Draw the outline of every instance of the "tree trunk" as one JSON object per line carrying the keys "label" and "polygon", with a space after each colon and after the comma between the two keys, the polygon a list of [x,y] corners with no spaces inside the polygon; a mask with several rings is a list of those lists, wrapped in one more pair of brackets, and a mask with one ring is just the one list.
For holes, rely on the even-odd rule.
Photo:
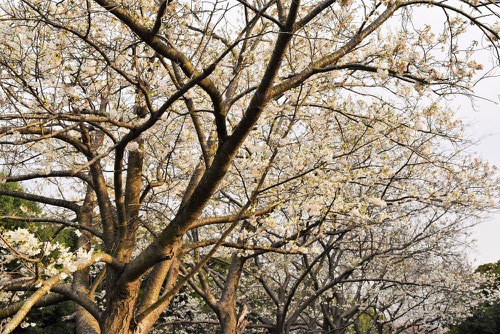
{"label": "tree trunk", "polygon": [[[100,334],[100,330],[98,321],[84,308],[75,303],[75,329],[77,334]],[[88,187],[85,199],[80,212],[79,217],[80,225],[85,226],[92,227],[92,212],[95,206],[95,199],[93,191],[90,187]],[[89,294],[90,284],[90,269],[88,268],[84,270],[76,272],[74,276],[74,280],[72,286],[74,290],[85,294]],[[88,251],[89,250],[92,236],[89,232],[83,231],[77,242],[77,247],[82,248]]]}
{"label": "tree trunk", "polygon": [[[126,182],[124,203],[125,207],[125,221],[119,221],[118,232],[119,240],[117,244],[117,249],[114,255],[121,261],[127,263],[129,262],[134,248],[137,230],[139,222],[139,214],[143,161],[143,152],[139,149],[129,151]],[[109,268],[109,276],[107,282],[107,313],[102,325],[103,334],[124,334],[133,332],[135,326],[132,322],[141,284],[140,279],[130,282],[120,282],[121,272],[117,272]]]}
{"label": "tree trunk", "polygon": [[219,320],[221,328],[220,334],[240,334],[238,333],[237,332],[237,317],[234,311],[234,307],[226,307],[228,308],[224,308],[220,309]]}
{"label": "tree trunk", "polygon": [[226,279],[225,286],[221,298],[216,306],[218,316],[221,327],[221,334],[237,334],[238,319],[236,313],[236,288],[238,284],[245,259],[235,254],[232,255],[231,264]]}
{"label": "tree trunk", "polygon": [[113,295],[109,296],[107,307],[106,317],[101,325],[102,334],[126,334],[134,332],[131,325],[134,314],[135,304],[138,294],[141,282],[139,281],[124,284],[124,286],[118,286],[113,291]]}
{"label": "tree trunk", "polygon": [[99,327],[99,323],[97,321],[90,313],[80,306],[76,306],[75,325],[75,330],[77,334],[100,334],[101,332]]}
{"label": "tree trunk", "polygon": [[[139,308],[139,313],[143,311],[157,301],[160,293],[160,289],[164,284],[164,290],[168,291],[173,288],[177,280],[179,272],[179,267],[182,255],[182,251],[178,251],[171,261],[163,261],[164,266],[169,266],[168,273],[166,280],[164,275],[160,272],[166,268],[157,267],[156,275],[162,276],[157,280],[165,283],[156,286],[159,288],[154,288],[155,285],[152,281],[149,287],[149,291],[146,291],[144,296],[150,300],[143,300],[142,304]],[[163,301],[162,305],[159,306],[150,314],[139,323],[134,334],[147,334],[163,312],[169,305],[173,297],[173,295],[167,300]],[[148,290],[148,286],[145,288]],[[157,291],[150,291],[155,290]]]}

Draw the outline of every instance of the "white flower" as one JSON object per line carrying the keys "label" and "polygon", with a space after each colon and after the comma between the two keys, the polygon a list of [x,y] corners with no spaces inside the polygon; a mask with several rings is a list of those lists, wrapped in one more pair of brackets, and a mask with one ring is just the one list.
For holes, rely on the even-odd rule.
{"label": "white flower", "polygon": [[310,252],[313,254],[319,254],[321,252],[321,248],[317,245],[314,245],[310,248]]}
{"label": "white flower", "polygon": [[[70,273],[71,271],[71,273],[76,271],[77,270],[77,266],[76,263],[70,262],[71,263],[67,263],[65,267]],[[62,278],[63,280],[67,275],[63,273]]]}
{"label": "white flower", "polygon": [[368,197],[368,202],[373,205],[378,206],[384,208],[387,206],[387,203],[383,200],[379,198],[370,197],[369,199]]}
{"label": "white flower", "polygon": [[426,130],[425,125],[420,119],[416,119],[418,120],[415,123],[415,129],[422,131]]}
{"label": "white flower", "polygon": [[71,87],[67,88],[67,94],[71,97],[77,97],[78,95],[78,94],[74,87]]}
{"label": "white flower", "polygon": [[377,73],[380,77],[382,79],[387,79],[389,75],[389,71],[386,69],[379,69],[378,68]]}
{"label": "white flower", "polygon": [[133,142],[128,145],[130,151],[135,151],[139,150],[139,144],[137,142]]}
{"label": "white flower", "polygon": [[493,30],[499,34],[500,34],[500,21],[498,21],[494,24],[493,29]]}

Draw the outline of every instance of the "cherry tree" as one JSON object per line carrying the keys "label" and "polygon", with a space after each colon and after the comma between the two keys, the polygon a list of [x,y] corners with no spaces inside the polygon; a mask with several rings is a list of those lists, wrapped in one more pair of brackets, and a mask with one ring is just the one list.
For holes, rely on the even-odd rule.
{"label": "cherry tree", "polygon": [[[472,270],[466,267],[461,244],[467,237],[468,226],[479,206],[488,209],[487,199],[494,184],[471,190],[472,184],[479,185],[488,173],[488,167],[478,165],[476,161],[467,167],[460,156],[451,157],[444,153],[420,156],[406,147],[395,147],[391,138],[366,133],[359,143],[370,142],[361,157],[353,153],[342,162],[350,167],[338,171],[323,167],[316,169],[312,175],[303,177],[301,182],[321,183],[325,190],[335,189],[334,193],[314,192],[314,197],[297,195],[293,188],[286,192],[281,190],[276,194],[293,193],[293,197],[266,217],[257,217],[238,237],[253,245],[266,243],[274,248],[244,251],[225,260],[225,277],[221,277],[221,270],[215,271],[209,265],[191,286],[217,312],[216,296],[224,297],[230,286],[238,284],[234,271],[247,277],[240,283],[237,309],[250,309],[248,318],[251,326],[261,326],[273,333],[286,333],[293,330],[343,333],[361,319],[379,312],[381,328],[396,325],[401,329],[411,325],[446,325],[452,317],[461,317],[470,310],[463,306],[479,302],[478,278],[471,277]],[[380,169],[387,166],[376,162],[385,160],[400,161],[390,174],[382,179]],[[425,142],[434,146],[446,146],[439,137],[426,137]],[[454,189],[453,200],[436,189],[446,183],[446,189]],[[468,178],[456,178],[457,170],[467,172]],[[276,252],[277,247],[285,248],[288,252]],[[302,150],[311,144],[305,140]],[[217,259],[224,259],[224,253],[219,253]],[[341,186],[334,184],[342,179]],[[390,153],[391,159],[384,157]]]}
{"label": "cherry tree", "polygon": [[[372,308],[392,321],[411,319],[385,307],[383,300],[395,299],[406,316],[414,300],[402,289],[373,300],[374,294],[352,295],[352,290],[384,289],[376,280],[415,284],[421,276],[403,274],[423,261],[426,269],[451,255],[472,221],[497,205],[496,169],[462,152],[469,144],[462,136],[462,128],[444,102],[452,94],[472,94],[475,74],[484,67],[473,56],[481,45],[497,57],[500,12],[495,1],[299,1],[209,2],[74,0],[53,1],[13,0],[0,4],[0,127],[3,182],[23,182],[25,191],[0,189],[0,195],[37,202],[43,210],[41,215],[1,216],[2,221],[24,221],[41,227],[50,224],[75,231],[76,244],[66,245],[36,237],[36,230],[18,229],[1,232],[1,301],[2,333],[11,333],[36,308],[71,299],[76,305],[73,317],[78,333],[148,333],[173,305],[200,312],[204,302],[213,313],[200,321],[217,322],[224,334],[260,328],[253,318],[270,327],[251,294],[273,299],[276,331],[290,331],[300,316],[311,318],[316,310],[312,305],[337,289],[344,290],[345,307],[355,307],[351,320]],[[442,18],[442,24],[418,25],[414,14],[417,10]],[[459,39],[469,25],[480,37],[464,47]],[[191,290],[200,297],[182,305],[178,296]],[[274,297],[280,289],[289,302],[286,313]],[[290,300],[313,293],[313,299],[303,306]],[[320,285],[301,287],[309,279],[329,286],[323,292]],[[450,269],[450,276],[466,280],[465,275]],[[268,270],[275,280],[271,286],[262,270]],[[283,283],[290,275],[299,289]],[[418,284],[430,287],[437,279]],[[331,311],[322,311],[325,322]]]}

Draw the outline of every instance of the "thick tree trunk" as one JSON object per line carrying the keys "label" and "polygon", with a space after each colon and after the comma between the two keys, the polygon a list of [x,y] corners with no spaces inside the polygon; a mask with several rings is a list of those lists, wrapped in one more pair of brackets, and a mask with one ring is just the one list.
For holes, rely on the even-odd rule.
{"label": "thick tree trunk", "polygon": [[[77,334],[100,334],[100,330],[98,321],[84,308],[75,303],[75,329]],[[95,206],[95,199],[93,191],[89,186],[79,217],[80,224],[84,226],[92,227],[92,213]],[[74,276],[74,280],[72,286],[74,290],[85,294],[89,294],[90,284],[90,269],[88,268],[84,270],[76,272]],[[82,248],[89,251],[92,235],[88,232],[84,230],[78,239],[77,247]]]}
{"label": "thick tree trunk", "polygon": [[221,328],[221,333],[226,334],[236,334],[240,331],[237,330],[238,326],[238,318],[236,312],[236,291],[243,267],[245,259],[235,254],[231,258],[231,263],[226,280],[223,293],[220,300],[216,305],[217,313]]}
{"label": "thick tree trunk", "polygon": [[228,307],[220,310],[219,319],[221,329],[220,333],[223,334],[237,334],[237,317],[233,307]]}
{"label": "thick tree trunk", "polygon": [[75,330],[77,334],[99,334],[101,333],[100,329],[99,324],[95,318],[81,306],[76,306],[75,325]]}
{"label": "thick tree trunk", "polygon": [[[154,324],[169,305],[173,297],[173,296],[165,301],[150,314],[139,323],[134,334],[145,334],[149,332]],[[164,290],[168,291],[173,288],[177,280],[179,272],[180,259],[182,256],[180,251],[173,257],[172,261],[165,261],[165,265],[169,266],[167,278],[160,281],[164,283]],[[154,283],[149,288],[157,291],[150,292],[152,290],[146,291],[145,296],[149,300],[143,301],[138,313],[143,311],[157,301],[160,293],[161,285],[157,285],[157,288],[154,288]],[[157,268],[157,274],[160,274],[164,278],[166,277],[160,273],[163,268]]]}
{"label": "thick tree trunk", "polygon": [[125,284],[122,286],[118,286],[113,290],[113,295],[109,296],[109,301],[107,307],[106,317],[101,325],[102,334],[127,334],[133,332],[131,326],[134,314],[135,305],[139,290],[140,284],[139,280],[135,282]]}
{"label": "thick tree trunk", "polygon": [[[143,152],[139,149],[129,151],[124,203],[125,207],[125,221],[119,221],[118,234],[119,238],[115,255],[121,262],[129,263],[134,248],[139,221],[139,217],[141,186],[143,162]],[[130,282],[122,282],[120,279],[122,273],[114,271],[110,268],[107,284],[107,299],[108,297],[106,317],[101,325],[103,334],[122,334],[131,333],[136,325],[132,323],[137,300],[141,284],[140,279]]]}

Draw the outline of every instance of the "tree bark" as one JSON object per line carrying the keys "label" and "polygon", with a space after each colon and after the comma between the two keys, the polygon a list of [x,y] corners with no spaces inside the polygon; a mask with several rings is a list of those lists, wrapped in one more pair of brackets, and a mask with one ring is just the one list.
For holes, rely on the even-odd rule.
{"label": "tree bark", "polygon": [[105,334],[125,334],[132,333],[130,326],[131,325],[134,313],[135,304],[139,290],[140,285],[140,281],[134,281],[136,282],[125,284],[122,286],[116,286],[113,292],[113,295],[109,296],[109,301],[107,306],[108,310],[106,313],[106,317],[101,325],[102,333]]}
{"label": "tree bark", "polygon": [[[75,324],[75,329],[77,334],[100,334],[100,330],[98,321],[83,307],[75,303],[75,316],[74,320]],[[92,189],[88,185],[87,193],[80,211],[79,220],[81,225],[84,226],[92,227],[92,213],[95,206],[95,197]],[[88,294],[90,287],[90,269],[87,268],[83,270],[75,273],[72,288],[78,292]],[[85,249],[86,251],[90,250],[92,235],[87,231],[83,231],[79,238],[78,237],[77,247]]]}
{"label": "tree bark", "polygon": [[[168,306],[172,300],[173,296],[162,303],[162,305],[157,308],[150,314],[139,323],[135,331],[135,334],[143,334],[148,333],[154,324],[158,319],[162,313]],[[165,281],[165,291],[168,291],[173,288],[177,281],[182,253],[181,251],[178,251],[171,261],[165,261],[169,267],[168,274]],[[139,313],[141,312],[158,300],[159,293],[160,293],[159,289],[153,294],[149,294],[149,300],[144,301],[142,304],[142,309],[139,309]]]}
{"label": "tree bark", "polygon": [[[118,242],[115,256],[121,261],[127,263],[129,262],[134,248],[139,220],[139,216],[141,185],[143,162],[143,155],[142,150],[138,149],[133,151],[129,151],[127,177],[125,191],[125,199],[126,219],[123,226],[119,226],[119,230],[121,234]],[[123,334],[132,332],[131,327],[135,308],[140,289],[141,281],[137,280],[130,282],[119,282],[122,273],[111,271],[107,283],[107,312],[103,324],[101,325],[103,334]]]}
{"label": "tree bark", "polygon": [[219,320],[221,328],[220,334],[237,334],[237,317],[234,311],[234,308],[233,308],[229,306],[226,308],[224,308],[220,310]]}
{"label": "tree bark", "polygon": [[217,313],[219,320],[222,334],[237,334],[238,318],[236,312],[236,291],[239,281],[245,260],[245,259],[236,254],[232,255],[231,263],[224,287],[223,293],[219,301],[216,305]]}

